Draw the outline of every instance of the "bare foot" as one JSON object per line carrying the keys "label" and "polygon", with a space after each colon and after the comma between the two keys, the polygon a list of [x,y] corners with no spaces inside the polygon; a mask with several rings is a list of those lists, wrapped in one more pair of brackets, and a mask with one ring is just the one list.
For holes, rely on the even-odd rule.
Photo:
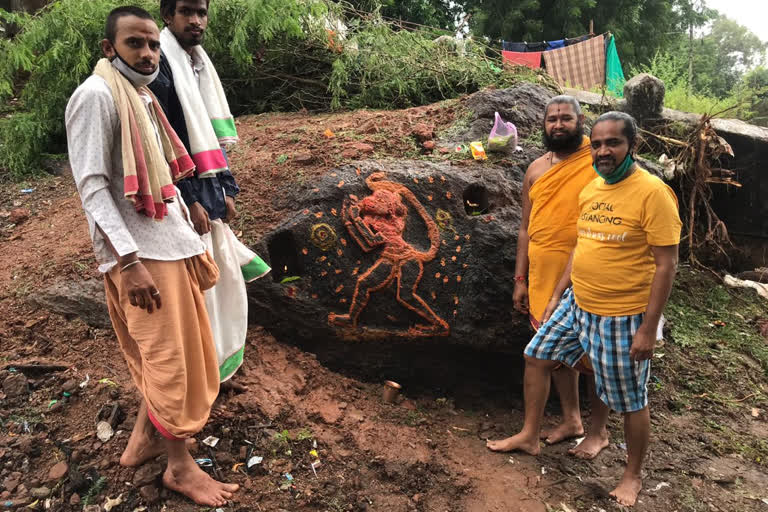
{"label": "bare foot", "polygon": [[[120,459],[120,465],[126,467],[136,467],[165,453],[165,447],[162,439],[156,436],[149,438],[145,436],[136,434],[132,434],[124,451]],[[196,439],[190,438],[185,441],[186,446],[189,450],[196,442]]]}
{"label": "bare foot", "polygon": [[584,436],[584,429],[580,419],[578,422],[570,421],[560,423],[559,425],[551,429],[542,432],[541,437],[549,446],[570,439]]}
{"label": "bare foot", "polygon": [[607,431],[596,434],[589,434],[575,447],[567,451],[569,454],[581,459],[588,460],[592,460],[605,448],[609,445],[608,433]]}
{"label": "bare foot", "polygon": [[229,411],[228,411],[226,406],[217,399],[214,404],[211,410],[210,414],[210,418],[214,420],[223,420],[232,418],[233,414]]}
{"label": "bare foot", "polygon": [[235,393],[243,393],[248,391],[248,387],[236,381],[232,378],[228,380],[220,383],[220,388],[219,393],[222,394],[227,393],[231,391]]}
{"label": "bare foot", "polygon": [[636,476],[629,476],[624,474],[618,485],[610,494],[621,505],[631,507],[635,505],[637,498],[642,487],[642,481],[640,477]]}
{"label": "bare foot", "polygon": [[167,488],[185,495],[199,505],[218,507],[226,505],[227,501],[232,498],[232,494],[239,489],[239,485],[219,482],[215,480],[197,466],[190,457],[187,462],[173,467],[169,465],[163,476],[163,483]]}
{"label": "bare foot", "polygon": [[532,439],[521,434],[517,434],[517,435],[501,440],[492,441],[491,439],[487,441],[486,447],[492,451],[500,452],[521,451],[535,456],[539,454],[540,450],[539,440],[535,438]]}

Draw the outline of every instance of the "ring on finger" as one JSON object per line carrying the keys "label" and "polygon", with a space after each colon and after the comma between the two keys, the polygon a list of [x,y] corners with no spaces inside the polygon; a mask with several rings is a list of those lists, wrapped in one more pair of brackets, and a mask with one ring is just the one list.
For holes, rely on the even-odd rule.
{"label": "ring on finger", "polygon": [[155,290],[151,295],[154,296],[160,295],[160,294],[159,290]]}

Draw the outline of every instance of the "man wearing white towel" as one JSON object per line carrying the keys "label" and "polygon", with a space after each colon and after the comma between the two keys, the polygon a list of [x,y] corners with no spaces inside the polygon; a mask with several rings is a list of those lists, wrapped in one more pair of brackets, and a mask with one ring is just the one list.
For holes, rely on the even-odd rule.
{"label": "man wearing white towel", "polygon": [[169,121],[186,147],[196,166],[196,173],[178,184],[196,230],[204,239],[220,270],[220,278],[215,287],[206,292],[206,302],[217,351],[222,390],[244,391],[245,387],[230,380],[242,363],[247,329],[247,297],[245,284],[265,275],[270,269],[258,256],[238,241],[228,224],[236,216],[235,199],[239,189],[229,169],[224,145],[237,142],[238,138],[234,122],[216,70],[201,45],[208,22],[209,0],[161,0],[161,13],[166,25],[160,36],[162,54],[158,79],[150,86],[167,114]]}

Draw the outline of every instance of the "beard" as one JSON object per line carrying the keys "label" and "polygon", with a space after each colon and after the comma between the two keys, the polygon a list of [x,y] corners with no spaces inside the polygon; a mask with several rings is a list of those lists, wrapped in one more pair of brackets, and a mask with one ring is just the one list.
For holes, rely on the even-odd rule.
{"label": "beard", "polygon": [[577,126],[575,131],[567,134],[556,137],[554,137],[546,133],[546,130],[543,131],[543,143],[547,150],[555,152],[572,152],[576,150],[581,146],[583,138],[583,126],[581,122]]}

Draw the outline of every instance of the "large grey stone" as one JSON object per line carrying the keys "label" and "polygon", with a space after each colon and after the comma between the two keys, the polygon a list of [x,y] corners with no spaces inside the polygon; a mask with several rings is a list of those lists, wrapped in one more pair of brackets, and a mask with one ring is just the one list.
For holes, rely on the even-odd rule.
{"label": "large grey stone", "polygon": [[[519,352],[529,335],[526,319],[513,312],[512,301],[517,233],[519,228],[522,167],[503,167],[491,164],[465,166],[417,161],[362,162],[331,171],[314,184],[276,199],[277,206],[286,210],[286,221],[264,237],[256,250],[271,261],[272,274],[248,287],[252,318],[269,329],[279,339],[313,347],[364,345],[373,364],[376,352],[395,352],[401,344],[438,350],[448,345]],[[360,220],[382,235],[371,246],[357,242],[366,236],[344,212],[351,212],[355,203],[360,209]],[[345,316],[359,311],[351,306],[366,300],[365,288],[371,292],[366,305],[360,309],[357,321]],[[401,191],[383,195],[381,189],[402,187]]]}
{"label": "large grey stone", "polygon": [[626,110],[639,121],[661,118],[664,106],[665,86],[663,81],[650,74],[642,73],[628,80],[624,87],[624,96],[626,100]]}
{"label": "large grey stone", "polygon": [[91,279],[83,281],[61,281],[42,291],[32,294],[31,301],[37,305],[59,314],[79,317],[90,326],[101,328],[109,328],[111,325],[107,308],[103,281],[99,279]]}
{"label": "large grey stone", "polygon": [[468,130],[457,137],[448,139],[448,142],[470,142],[474,140],[480,140],[489,135],[495,120],[495,112],[498,112],[505,121],[514,123],[521,137],[527,137],[541,129],[546,105],[555,94],[547,88],[529,83],[525,83],[506,89],[485,89],[468,97],[464,105],[473,113]]}

